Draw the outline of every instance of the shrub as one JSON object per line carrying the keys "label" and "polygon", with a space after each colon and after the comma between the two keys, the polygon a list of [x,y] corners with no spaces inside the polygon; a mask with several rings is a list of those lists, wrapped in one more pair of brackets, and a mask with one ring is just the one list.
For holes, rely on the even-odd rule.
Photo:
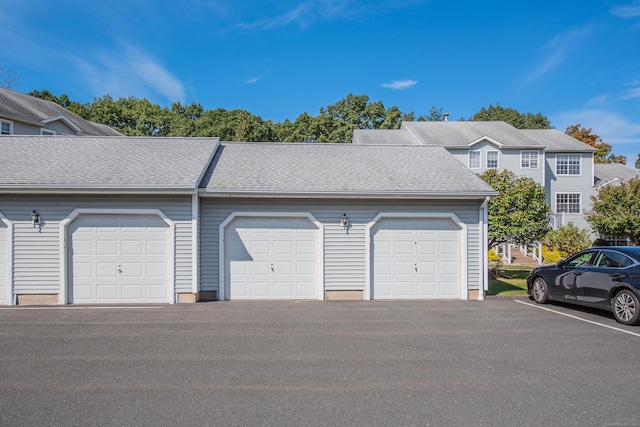
{"label": "shrub", "polygon": [[568,255],[566,252],[555,249],[551,249],[547,246],[543,245],[542,250],[543,261],[550,264],[554,264],[562,259],[567,257]]}
{"label": "shrub", "polygon": [[549,249],[564,252],[566,257],[567,256],[591,246],[591,240],[588,231],[585,229],[580,229],[571,222],[566,225],[562,226],[557,229],[549,231],[544,238],[542,244],[548,246]]}

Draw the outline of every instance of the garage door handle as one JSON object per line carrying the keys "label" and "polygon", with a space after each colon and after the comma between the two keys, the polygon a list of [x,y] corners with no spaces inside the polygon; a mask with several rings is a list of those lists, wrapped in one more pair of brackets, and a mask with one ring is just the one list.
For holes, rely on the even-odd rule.
{"label": "garage door handle", "polygon": [[271,263],[271,268],[272,272],[276,271],[274,269],[274,263]]}

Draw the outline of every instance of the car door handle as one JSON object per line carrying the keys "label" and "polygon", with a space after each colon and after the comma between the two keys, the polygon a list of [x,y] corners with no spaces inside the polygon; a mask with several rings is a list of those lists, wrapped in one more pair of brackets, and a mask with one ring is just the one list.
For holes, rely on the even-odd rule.
{"label": "car door handle", "polygon": [[610,273],[609,276],[615,278],[625,277],[624,276],[624,275],[619,273]]}
{"label": "car door handle", "polygon": [[578,271],[574,271],[574,275],[582,275],[583,273],[584,272]]}

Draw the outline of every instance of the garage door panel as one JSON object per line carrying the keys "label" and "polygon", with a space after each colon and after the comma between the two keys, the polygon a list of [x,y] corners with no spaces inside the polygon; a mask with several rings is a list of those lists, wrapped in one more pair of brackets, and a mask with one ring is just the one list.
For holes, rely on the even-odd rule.
{"label": "garage door panel", "polygon": [[80,215],[70,226],[71,255],[70,259],[72,276],[70,287],[70,303],[85,303],[170,302],[169,238],[169,227],[159,216],[131,215],[101,215]]}
{"label": "garage door panel", "polygon": [[[318,252],[316,239],[318,232],[314,224],[306,219],[298,218],[243,218],[235,219],[228,224],[225,230],[225,272],[225,286],[227,298],[232,299],[272,298],[281,299],[314,298],[317,293],[317,260]],[[240,268],[237,264],[238,248],[240,244],[246,253],[245,267]],[[238,236],[239,245],[233,240],[233,236]]]}
{"label": "garage door panel", "polygon": [[373,250],[372,261],[373,269],[372,292],[373,298],[440,298],[459,297],[461,290],[460,267],[461,263],[460,258],[461,233],[457,225],[447,219],[433,219],[387,218],[382,220],[372,228]]}
{"label": "garage door panel", "polygon": [[273,242],[273,253],[276,255],[293,255],[294,253],[293,247],[295,243],[292,240],[284,241],[277,240]]}

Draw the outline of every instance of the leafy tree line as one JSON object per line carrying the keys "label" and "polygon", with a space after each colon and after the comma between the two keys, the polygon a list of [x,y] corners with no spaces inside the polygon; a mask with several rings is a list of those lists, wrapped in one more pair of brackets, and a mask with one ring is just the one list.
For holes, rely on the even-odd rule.
{"label": "leafy tree line", "polygon": [[[109,94],[84,104],[69,100],[67,95],[55,96],[50,91],[31,91],[29,95],[55,102],[86,119],[108,125],[128,136],[193,136],[197,137],[216,136],[225,141],[336,142],[351,142],[353,129],[398,129],[403,121],[412,121],[416,119],[413,112],[402,112],[397,106],[385,107],[381,101],[372,102],[367,95],[358,95],[350,94],[336,103],[320,109],[318,115],[314,116],[304,112],[293,121],[288,120],[278,123],[263,119],[245,110],[228,110],[221,108],[206,111],[199,102],[184,105],[179,102],[163,107],[147,100],[133,97],[113,99]],[[429,113],[418,117],[417,120],[443,120],[442,109],[431,107]]]}

